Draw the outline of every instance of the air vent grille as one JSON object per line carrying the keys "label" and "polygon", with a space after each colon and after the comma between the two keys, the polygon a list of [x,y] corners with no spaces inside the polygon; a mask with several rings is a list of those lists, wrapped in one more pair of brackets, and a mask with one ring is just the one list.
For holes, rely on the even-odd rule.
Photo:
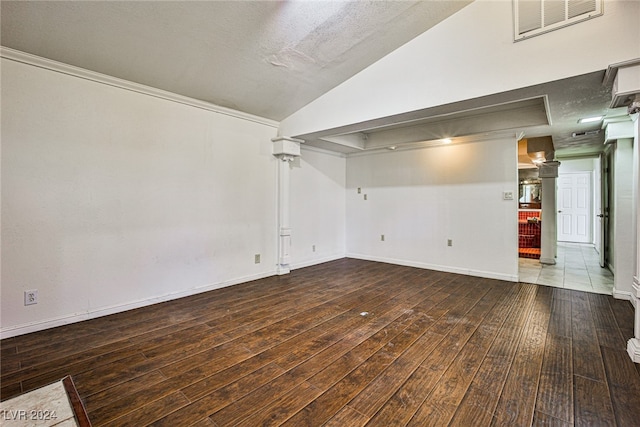
{"label": "air vent grille", "polygon": [[566,4],[565,0],[548,0],[544,2],[544,27],[548,26],[562,22],[566,19]]}
{"label": "air vent grille", "polygon": [[567,0],[568,10],[568,18],[570,19],[578,17],[582,15],[591,13],[596,11],[596,0]]}
{"label": "air vent grille", "polygon": [[519,31],[523,34],[541,28],[542,16],[541,0],[521,0],[517,2],[519,7],[518,22]]}
{"label": "air vent grille", "polygon": [[602,0],[513,0],[514,10],[514,26],[515,30],[514,39],[517,41],[541,34],[602,15]]}

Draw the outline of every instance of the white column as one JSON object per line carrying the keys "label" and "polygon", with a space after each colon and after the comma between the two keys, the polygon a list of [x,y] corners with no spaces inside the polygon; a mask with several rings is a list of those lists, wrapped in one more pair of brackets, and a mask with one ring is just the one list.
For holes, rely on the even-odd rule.
{"label": "white column", "polygon": [[278,183],[278,255],[277,274],[282,275],[290,272],[290,254],[291,238],[290,215],[290,163],[296,158],[300,156],[300,144],[304,141],[291,138],[283,137],[278,137],[273,139],[273,155],[279,159],[277,175]]}
{"label": "white column", "polygon": [[541,246],[541,252],[540,263],[552,265],[556,264],[557,248],[557,229],[556,198],[556,178],[541,178],[542,184],[542,223]]}
{"label": "white column", "polygon": [[540,262],[543,264],[556,264],[555,260],[557,253],[557,238],[556,189],[556,179],[558,176],[558,169],[560,165],[559,161],[548,160],[538,166],[538,175],[542,182],[542,223],[541,246],[541,253]]}
{"label": "white column", "polygon": [[[629,129],[626,123],[612,123],[605,128],[605,140],[616,140],[620,143],[620,138],[630,139],[632,146],[631,160],[632,182],[630,210],[631,210],[630,231],[629,246],[623,249],[631,252],[631,264],[625,274],[619,274],[617,265],[615,266],[616,282],[614,286],[614,297],[620,279],[623,284],[631,282],[630,299],[635,309],[634,324],[634,337],[628,340],[627,349],[632,360],[636,363],[640,363],[640,214],[640,125],[638,117],[640,113],[640,58],[609,66],[605,75],[605,82],[612,83],[612,95],[611,108],[626,106],[632,125]],[[615,184],[617,192],[620,184],[619,179]],[[614,250],[614,257],[619,251],[617,246]],[[618,240],[616,235],[616,247]]]}
{"label": "white column", "polygon": [[635,255],[634,259],[635,265],[631,299],[635,308],[634,331],[634,337],[628,341],[627,348],[629,354],[632,360],[636,363],[640,363],[640,214],[640,141],[639,137],[640,131],[640,125],[639,114],[635,112],[632,116],[634,128],[633,151],[633,171],[634,187],[633,191],[634,209],[634,214],[636,219],[635,234],[636,245],[635,246]]}

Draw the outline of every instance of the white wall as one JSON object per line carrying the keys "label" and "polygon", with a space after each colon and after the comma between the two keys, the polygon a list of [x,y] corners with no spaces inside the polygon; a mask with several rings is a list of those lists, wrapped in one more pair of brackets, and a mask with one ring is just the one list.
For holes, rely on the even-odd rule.
{"label": "white wall", "polygon": [[[276,160],[271,154],[271,139],[277,133],[274,127],[3,59],[2,64],[2,209],[1,330],[4,337],[108,313],[268,275],[274,274],[276,261]],[[23,290],[39,290],[38,305],[23,306]],[[254,264],[255,253],[262,254],[262,264]]]}
{"label": "white wall", "polygon": [[295,136],[390,116],[534,85],[605,69],[611,64],[640,57],[640,29],[637,18],[640,14],[640,2],[633,0],[604,0],[605,15],[517,43],[513,42],[512,1],[477,0],[446,20],[388,55],[287,118],[281,124],[280,135]]}
{"label": "white wall", "polygon": [[346,158],[337,154],[306,149],[303,144],[300,158],[293,162],[290,178],[291,193],[290,222],[292,230],[291,263],[293,268],[297,268],[344,257],[345,253],[345,225],[346,205],[345,196],[346,174]]}
{"label": "white wall", "polygon": [[558,172],[561,173],[584,172],[593,172],[595,168],[595,158],[585,158],[583,159],[570,159],[566,160],[562,159],[560,160],[561,164],[560,164]]}
{"label": "white wall", "polygon": [[[517,198],[518,190],[517,163],[517,145],[515,137],[500,140],[355,156],[347,158],[347,256],[515,281],[518,277]],[[516,196],[510,201],[503,200],[503,191],[511,191]],[[452,239],[452,247],[447,246],[447,239]],[[381,234],[385,234],[385,241],[381,241]]]}

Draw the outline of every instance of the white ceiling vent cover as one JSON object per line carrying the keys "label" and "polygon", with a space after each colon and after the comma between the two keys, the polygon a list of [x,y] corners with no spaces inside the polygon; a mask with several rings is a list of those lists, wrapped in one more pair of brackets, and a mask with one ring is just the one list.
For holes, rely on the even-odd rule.
{"label": "white ceiling vent cover", "polygon": [[514,40],[519,41],[528,38],[599,16],[603,15],[602,0],[513,0],[514,12]]}

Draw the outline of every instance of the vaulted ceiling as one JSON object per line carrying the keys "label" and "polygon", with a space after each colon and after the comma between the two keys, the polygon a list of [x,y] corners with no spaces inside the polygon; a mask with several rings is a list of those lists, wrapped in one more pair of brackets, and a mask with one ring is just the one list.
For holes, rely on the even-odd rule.
{"label": "vaulted ceiling", "polygon": [[[3,46],[64,63],[278,121],[283,119],[402,45],[468,5],[472,0],[448,1],[69,1],[1,1],[1,40]],[[410,144],[447,135],[460,137],[507,130],[526,131],[528,136],[552,135],[557,150],[569,154],[596,153],[602,149],[602,136],[597,133],[574,137],[573,133],[599,129],[600,124],[578,125],[577,119],[584,116],[609,113],[610,88],[602,84],[603,71],[561,81],[416,112],[413,116],[383,121],[379,124],[335,130],[322,134],[305,136],[310,144],[346,153],[398,144]]]}
{"label": "vaulted ceiling", "polygon": [[465,6],[469,1],[117,1],[2,1],[2,45],[50,59],[279,121]]}

